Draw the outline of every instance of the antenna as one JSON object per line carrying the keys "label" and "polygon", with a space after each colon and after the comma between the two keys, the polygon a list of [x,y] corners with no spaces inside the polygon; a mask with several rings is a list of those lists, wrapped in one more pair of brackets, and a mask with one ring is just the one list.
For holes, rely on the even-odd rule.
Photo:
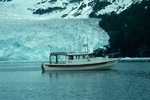
{"label": "antenna", "polygon": [[85,47],[85,52],[88,52],[88,44],[83,44],[83,47]]}

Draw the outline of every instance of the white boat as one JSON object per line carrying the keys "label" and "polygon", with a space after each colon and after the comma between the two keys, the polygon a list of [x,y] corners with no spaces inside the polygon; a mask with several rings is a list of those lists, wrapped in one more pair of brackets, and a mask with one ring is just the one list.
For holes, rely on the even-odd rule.
{"label": "white boat", "polygon": [[[76,52],[78,53],[70,52],[51,52],[49,58],[49,62],[47,63],[42,63],[41,68],[42,68],[42,72],[49,71],[64,70],[68,71],[67,70],[71,71],[69,70],[93,70],[108,69],[112,69],[117,62],[118,62],[118,58],[109,58],[108,56],[104,57],[96,57],[95,58],[94,53],[84,52]],[[59,58],[59,57],[63,57],[63,61],[60,59]]]}

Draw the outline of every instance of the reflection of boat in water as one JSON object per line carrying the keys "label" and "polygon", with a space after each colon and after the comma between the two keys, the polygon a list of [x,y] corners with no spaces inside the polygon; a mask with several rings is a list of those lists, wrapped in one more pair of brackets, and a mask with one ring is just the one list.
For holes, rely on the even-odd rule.
{"label": "reflection of boat in water", "polygon": [[[108,56],[106,57],[95,57],[94,53],[84,52],[78,52],[76,53],[72,52],[66,53],[68,52],[54,52],[50,53],[49,59],[49,63],[42,63],[41,67],[43,72],[45,71],[58,70],[93,70],[108,69],[112,69],[117,62],[118,62],[118,58],[109,58]],[[65,60],[63,61],[59,59],[59,56],[64,57]],[[113,53],[112,55],[114,55]],[[54,59],[56,60],[53,60]]]}

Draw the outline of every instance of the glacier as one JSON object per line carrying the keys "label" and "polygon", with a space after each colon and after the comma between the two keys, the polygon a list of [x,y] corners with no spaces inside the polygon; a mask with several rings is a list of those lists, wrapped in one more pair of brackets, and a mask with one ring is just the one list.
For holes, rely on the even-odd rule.
{"label": "glacier", "polygon": [[99,27],[98,22],[102,19],[93,19],[95,18],[87,19],[50,19],[40,20],[34,19],[36,20],[30,19],[15,19],[11,18],[13,19],[6,19],[0,20],[0,61],[47,61],[50,52],[60,51],[69,52],[79,52],[84,50],[83,45],[83,44],[87,43],[91,52],[97,48],[101,48],[106,45],[109,45],[109,37],[107,33],[103,29]]}

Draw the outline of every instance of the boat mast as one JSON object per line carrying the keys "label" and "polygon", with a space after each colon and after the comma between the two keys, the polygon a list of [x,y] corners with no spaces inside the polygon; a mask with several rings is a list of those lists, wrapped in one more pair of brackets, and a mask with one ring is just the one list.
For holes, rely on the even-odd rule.
{"label": "boat mast", "polygon": [[83,47],[85,47],[85,52],[88,52],[88,44],[83,44]]}

